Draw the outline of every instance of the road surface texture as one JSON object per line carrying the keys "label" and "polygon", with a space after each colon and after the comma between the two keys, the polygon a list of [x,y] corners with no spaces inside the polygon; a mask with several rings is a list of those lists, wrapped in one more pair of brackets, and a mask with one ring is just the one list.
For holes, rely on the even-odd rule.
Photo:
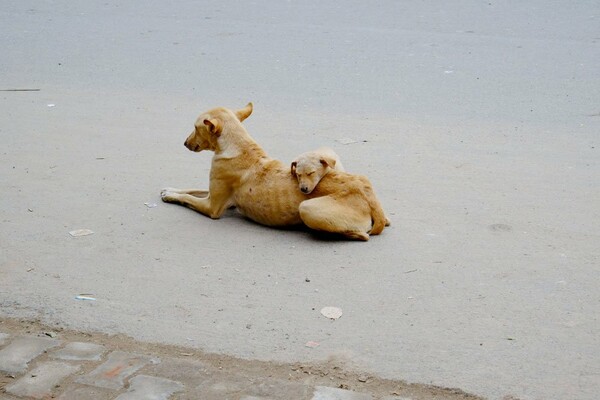
{"label": "road surface texture", "polygon": [[[489,399],[594,399],[600,391],[599,256],[600,230],[600,7],[597,1],[455,2],[381,1],[120,2],[106,1],[5,1],[0,7],[0,190],[0,318],[36,321],[80,332],[127,335],[137,341],[194,348],[207,353],[279,363],[316,363],[341,359],[345,368],[385,379],[458,388]],[[393,225],[366,243],[324,238],[304,230],[278,230],[257,225],[232,212],[216,221],[182,207],[160,202],[159,192],[164,186],[207,188],[211,153],[192,154],[182,145],[198,113],[215,106],[240,107],[252,100],[255,113],[243,124],[271,156],[290,162],[297,154],[325,145],[336,149],[348,171],[368,175]],[[343,317],[331,321],[319,313],[326,305],[342,308]],[[92,235],[72,237],[69,231],[91,229]]]}
{"label": "road surface texture", "polygon": [[34,399],[83,400],[167,400],[441,400],[482,400],[457,389],[452,389],[380,379],[365,373],[353,373],[346,370],[341,360],[330,360],[322,364],[306,363],[286,364],[243,360],[221,355],[211,355],[189,348],[136,342],[121,335],[112,336],[74,332],[24,321],[9,320],[0,322],[0,400]]}

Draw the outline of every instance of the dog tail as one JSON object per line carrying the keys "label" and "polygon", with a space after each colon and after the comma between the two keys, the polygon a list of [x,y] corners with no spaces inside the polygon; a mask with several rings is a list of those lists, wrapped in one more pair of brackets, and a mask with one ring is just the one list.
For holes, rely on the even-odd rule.
{"label": "dog tail", "polygon": [[381,234],[385,227],[389,225],[389,222],[381,205],[375,194],[371,184],[367,177],[361,177],[363,181],[364,185],[364,189],[368,204],[370,208],[371,214],[372,223],[372,227],[369,233],[371,235],[376,235]]}

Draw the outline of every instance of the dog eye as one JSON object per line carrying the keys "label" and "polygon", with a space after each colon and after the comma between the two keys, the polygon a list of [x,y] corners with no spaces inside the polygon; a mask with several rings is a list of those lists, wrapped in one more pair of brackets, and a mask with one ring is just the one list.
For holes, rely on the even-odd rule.
{"label": "dog eye", "polygon": [[314,171],[312,172],[307,173],[308,176],[310,176],[314,174]]}

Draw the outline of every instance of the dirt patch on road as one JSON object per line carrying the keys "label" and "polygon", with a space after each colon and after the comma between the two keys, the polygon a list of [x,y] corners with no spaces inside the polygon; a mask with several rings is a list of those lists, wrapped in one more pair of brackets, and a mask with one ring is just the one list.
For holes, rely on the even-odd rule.
{"label": "dirt patch on road", "polygon": [[[0,319],[0,331],[12,335],[33,335],[51,337],[64,341],[75,341],[97,343],[105,346],[109,349],[143,354],[155,357],[184,358],[201,362],[218,369],[224,373],[231,373],[253,380],[264,378],[275,378],[308,385],[336,387],[361,392],[371,393],[378,399],[388,396],[406,397],[415,400],[431,400],[435,399],[454,400],[479,400],[483,398],[466,393],[459,389],[445,388],[429,385],[407,383],[403,381],[383,379],[363,373],[349,370],[343,359],[332,359],[322,363],[294,363],[290,364],[240,359],[229,356],[205,353],[192,348],[137,341],[124,335],[108,335],[100,333],[79,332],[65,329],[59,326],[49,326],[33,320]],[[15,378],[8,375],[0,375],[0,387],[3,387]]]}

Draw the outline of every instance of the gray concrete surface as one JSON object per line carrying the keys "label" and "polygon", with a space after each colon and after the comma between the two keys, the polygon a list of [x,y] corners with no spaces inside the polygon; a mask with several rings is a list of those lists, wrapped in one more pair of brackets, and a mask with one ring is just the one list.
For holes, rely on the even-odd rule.
{"label": "gray concrete surface", "polygon": [[62,349],[53,353],[51,357],[62,360],[79,361],[88,361],[99,360],[105,351],[105,347],[101,345],[81,342],[72,342],[74,343],[69,343]]}
{"label": "gray concrete surface", "polygon": [[122,394],[115,400],[142,400],[150,398],[160,400],[168,400],[173,393],[179,392],[184,390],[184,386],[180,383],[166,379],[143,375],[138,375],[130,381],[130,387],[127,393]]}
{"label": "gray concrete surface", "polygon": [[112,389],[120,389],[126,387],[126,379],[148,364],[153,363],[157,363],[158,361],[144,355],[136,354],[132,354],[127,352],[115,351],[108,356],[106,362],[101,365],[89,374],[76,379],[78,383],[89,384],[94,386]]}
{"label": "gray concrete surface", "polygon": [[[209,355],[196,352],[175,354],[176,358],[170,357],[174,352],[172,346],[143,343],[116,337],[109,337],[99,334],[86,334],[61,331],[62,349],[52,349],[48,353],[33,355],[27,361],[28,369],[17,374],[2,368],[2,360],[10,357],[10,353],[19,353],[19,348],[26,345],[25,339],[35,339],[34,334],[21,335],[23,326],[17,326],[17,332],[13,330],[12,341],[6,352],[0,353],[0,400],[38,399],[81,400],[221,400],[225,399],[250,400],[364,400],[472,400],[481,398],[460,391],[380,380],[375,378],[370,382],[361,383],[356,377],[331,370],[326,374],[302,369],[297,365],[240,360],[224,356]],[[52,357],[82,338],[90,346],[102,342],[109,352],[102,360],[69,360],[64,362],[48,361]],[[139,358],[139,351],[154,361],[135,370],[128,367]],[[131,353],[115,350],[125,345],[137,353]],[[88,378],[85,384],[81,384],[81,376]],[[104,370],[102,376],[98,376],[96,370]],[[0,324],[2,330],[6,328],[3,320]],[[402,397],[390,394],[394,394],[403,393]]]}
{"label": "gray concrete surface", "polygon": [[46,362],[39,365],[29,373],[10,384],[6,386],[6,392],[16,396],[28,398],[41,399],[51,398],[52,393],[55,388],[60,386],[63,380],[69,376],[75,373],[79,370],[79,366],[75,366],[60,362]]}
{"label": "gray concrete surface", "polygon": [[26,337],[16,339],[8,346],[0,350],[0,370],[9,373],[20,373],[25,371],[28,367],[29,361],[53,347],[57,346],[61,343],[58,341],[45,338]]}
{"label": "gray concrete surface", "polygon": [[[600,23],[600,7],[596,1],[533,1],[527,2],[325,2],[144,2],[4,2],[0,7],[0,89],[40,89],[39,91],[0,91],[0,188],[0,316],[36,318],[80,330],[124,333],[137,339],[180,344],[260,360],[306,361],[337,357],[362,370],[391,378],[456,387],[494,399],[510,395],[524,399],[593,399],[600,389],[598,263],[600,184]],[[267,229],[232,214],[216,222],[183,208],[160,203],[159,190],[166,186],[207,186],[210,154],[190,154],[182,145],[198,112],[217,105],[239,107],[252,100],[256,111],[244,124],[271,155],[284,160],[323,144],[335,148],[348,170],[368,174],[394,225],[369,243],[322,240],[304,232]],[[335,322],[318,314],[323,306],[340,306],[345,314]],[[74,239],[67,232],[83,227],[95,234]],[[79,294],[92,294],[96,301],[74,300]],[[321,343],[317,348],[304,347],[309,340]],[[338,139],[351,138],[358,142],[344,145]]]}

